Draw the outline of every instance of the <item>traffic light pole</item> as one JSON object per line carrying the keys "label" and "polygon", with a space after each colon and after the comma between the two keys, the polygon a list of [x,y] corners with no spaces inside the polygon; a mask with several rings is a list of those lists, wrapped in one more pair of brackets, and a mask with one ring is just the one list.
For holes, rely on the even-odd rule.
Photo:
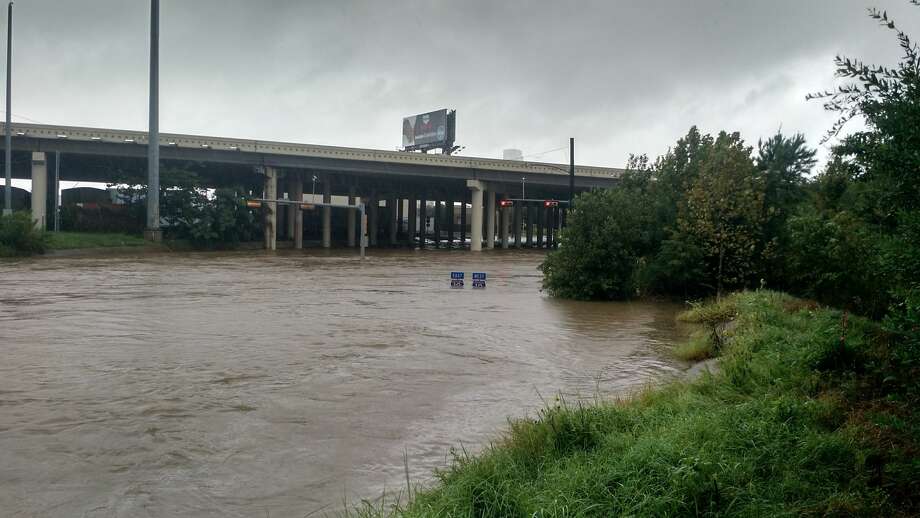
{"label": "traffic light pole", "polygon": [[569,183],[569,197],[568,204],[570,208],[573,206],[574,191],[575,179],[575,170],[574,147],[574,138],[570,138],[570,160]]}

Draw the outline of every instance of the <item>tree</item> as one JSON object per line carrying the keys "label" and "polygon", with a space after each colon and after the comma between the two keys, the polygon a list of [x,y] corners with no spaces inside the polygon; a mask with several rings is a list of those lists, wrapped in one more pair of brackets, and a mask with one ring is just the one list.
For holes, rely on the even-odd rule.
{"label": "tree", "polygon": [[802,200],[804,192],[803,187],[807,180],[807,176],[816,164],[816,150],[807,147],[805,137],[800,133],[789,138],[779,132],[766,140],[758,140],[757,168],[764,180],[764,208],[768,215],[787,215],[792,207]]}
{"label": "tree", "polygon": [[[859,180],[878,184],[874,200],[878,217],[875,222],[890,226],[894,224],[899,210],[920,210],[920,107],[920,54],[917,47],[905,33],[897,28],[885,11],[870,9],[869,15],[885,28],[895,32],[903,55],[895,68],[867,64],[860,60],[842,56],[836,58],[836,76],[850,81],[834,90],[810,94],[806,98],[823,100],[825,109],[838,113],[839,118],[825,137],[824,142],[838,135],[852,118],[860,117],[866,122],[867,130],[853,133],[844,138],[835,152],[854,161],[860,168]],[[920,5],[919,1],[911,0],[912,5]]]}
{"label": "tree", "polygon": [[684,202],[681,204],[677,220],[676,239],[699,248],[702,252],[709,285],[720,297],[725,288],[744,287],[757,272],[762,243],[764,187],[751,158],[752,149],[745,146],[739,134],[721,132],[700,164],[699,176],[693,183]]}
{"label": "tree", "polygon": [[598,190],[579,195],[576,200],[575,208],[568,218],[568,225],[561,233],[559,249],[549,254],[541,267],[544,274],[543,286],[554,296],[578,299],[624,299],[635,295],[637,290],[637,267],[639,258],[648,253],[650,232],[654,225],[643,196],[635,189],[619,188],[611,190]]}

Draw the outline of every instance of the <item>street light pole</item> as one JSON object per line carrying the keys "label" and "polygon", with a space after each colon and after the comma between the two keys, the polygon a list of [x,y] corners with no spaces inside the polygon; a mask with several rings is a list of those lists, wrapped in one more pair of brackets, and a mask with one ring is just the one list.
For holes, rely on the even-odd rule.
{"label": "street light pole", "polygon": [[159,34],[159,0],[151,0],[150,63],[148,157],[147,217],[147,227],[146,238],[151,241],[161,241],[159,206],[159,133],[158,122]]}
{"label": "street light pole", "polygon": [[8,5],[7,62],[6,93],[6,115],[5,138],[5,180],[4,203],[3,215],[8,215],[12,213],[11,171],[12,165],[12,141],[11,118],[11,92],[12,28],[13,4],[11,0]]}
{"label": "street light pole", "polygon": [[522,177],[522,193],[521,197],[522,199],[526,199],[525,190],[525,185],[526,177]]}

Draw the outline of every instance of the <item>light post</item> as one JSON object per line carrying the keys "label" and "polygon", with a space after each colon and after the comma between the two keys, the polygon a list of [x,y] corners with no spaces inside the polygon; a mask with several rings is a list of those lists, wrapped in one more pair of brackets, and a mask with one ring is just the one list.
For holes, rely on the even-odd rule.
{"label": "light post", "polygon": [[10,215],[12,211],[11,171],[12,165],[12,141],[11,118],[11,92],[12,28],[13,3],[11,0],[8,5],[7,64],[6,91],[6,115],[5,138],[5,183],[3,215]]}
{"label": "light post", "polygon": [[315,188],[317,177],[316,175],[312,175],[312,188],[311,201],[315,203]]}
{"label": "light post", "polygon": [[526,177],[522,177],[521,181],[522,183],[522,192],[521,197],[522,199],[526,199],[525,191],[525,187]]}
{"label": "light post", "polygon": [[159,205],[159,139],[158,116],[159,40],[159,0],[151,0],[150,41],[149,102],[148,162],[147,211],[147,223],[146,238],[151,241],[161,241]]}

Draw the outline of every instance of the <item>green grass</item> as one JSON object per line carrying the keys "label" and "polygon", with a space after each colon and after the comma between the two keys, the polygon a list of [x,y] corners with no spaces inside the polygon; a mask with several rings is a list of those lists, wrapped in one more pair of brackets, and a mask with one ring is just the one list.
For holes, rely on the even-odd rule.
{"label": "green grass", "polygon": [[56,250],[71,249],[94,248],[138,246],[143,246],[149,244],[144,240],[142,236],[117,233],[97,233],[75,232],[54,232],[49,234],[49,249]]}
{"label": "green grass", "polygon": [[688,382],[678,382],[647,391],[631,399],[588,406],[554,405],[534,419],[514,421],[503,437],[479,456],[455,453],[452,467],[440,473],[437,485],[411,494],[411,502],[398,505],[376,502],[348,512],[360,516],[453,517],[766,516],[920,516],[920,423],[914,414],[917,393],[885,389],[888,341],[873,322],[815,306],[776,292],[759,291],[732,295],[715,306],[695,308],[683,319],[723,326],[719,373]]}

